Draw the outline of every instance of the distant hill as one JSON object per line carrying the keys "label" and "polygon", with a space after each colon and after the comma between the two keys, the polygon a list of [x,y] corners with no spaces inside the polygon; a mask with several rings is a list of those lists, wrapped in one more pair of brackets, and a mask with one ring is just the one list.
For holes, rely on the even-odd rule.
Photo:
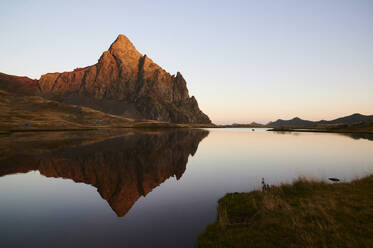
{"label": "distant hill", "polygon": [[356,113],[349,116],[339,118],[334,120],[328,121],[323,120],[318,122],[318,124],[349,124],[361,122],[373,121],[373,115],[370,115],[368,116],[357,113]]}
{"label": "distant hill", "polygon": [[305,126],[324,125],[345,124],[349,124],[363,122],[368,122],[373,121],[373,115],[364,115],[357,113],[351,115],[343,117],[328,121],[324,120],[318,121],[314,121],[304,120],[297,117],[294,118],[289,120],[284,120],[280,119],[276,121],[272,122],[270,122],[266,125],[275,127],[286,126]]}
{"label": "distant hill", "polygon": [[255,122],[251,122],[250,125],[255,126],[257,126],[260,127],[265,125],[260,123]]}
{"label": "distant hill", "polygon": [[306,126],[310,126],[315,125],[315,122],[307,120],[304,120],[297,117],[294,118],[289,120],[285,120],[279,119],[278,120],[273,122],[270,122],[266,125],[271,126]]}
{"label": "distant hill", "polygon": [[258,123],[254,122],[252,122],[248,124],[236,123],[234,123],[230,125],[220,125],[220,127],[224,127],[229,128],[231,127],[236,128],[262,128],[266,126],[263,124]]}

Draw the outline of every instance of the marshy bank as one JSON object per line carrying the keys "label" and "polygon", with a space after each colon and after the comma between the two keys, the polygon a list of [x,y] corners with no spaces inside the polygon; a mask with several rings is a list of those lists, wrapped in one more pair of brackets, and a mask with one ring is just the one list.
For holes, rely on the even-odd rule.
{"label": "marshy bank", "polygon": [[370,247],[373,243],[373,175],[347,183],[330,183],[300,178],[292,184],[284,184],[280,186],[264,186],[262,190],[258,190],[247,193],[229,193],[218,201],[218,220],[207,227],[205,231],[199,236],[198,243],[200,248],[211,247],[336,247]]}

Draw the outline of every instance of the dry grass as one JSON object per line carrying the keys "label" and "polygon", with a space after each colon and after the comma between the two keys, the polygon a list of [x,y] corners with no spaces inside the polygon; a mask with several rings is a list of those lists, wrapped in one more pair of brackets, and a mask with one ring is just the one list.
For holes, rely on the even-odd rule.
{"label": "dry grass", "polygon": [[255,191],[248,193],[238,193],[228,194],[219,200],[218,215],[218,222],[207,227],[206,231],[199,237],[199,247],[372,247],[373,241],[373,175],[348,183],[329,184],[324,182],[316,182],[302,178],[290,185],[273,186],[264,191]]}
{"label": "dry grass", "polygon": [[[12,131],[46,131],[50,130],[59,131],[65,131],[107,128],[118,128],[133,127],[140,128],[149,127],[153,128],[166,127],[208,127],[214,125],[209,125],[203,126],[195,124],[173,124],[165,122],[150,120],[137,120],[109,114],[105,113],[86,107],[65,104],[36,96],[20,96],[11,94],[5,91],[0,90],[0,134]],[[24,126],[27,122],[30,126]]]}
{"label": "dry grass", "polygon": [[369,121],[365,122],[360,122],[349,124],[323,124],[312,126],[295,126],[277,127],[273,128],[268,131],[289,132],[293,131],[300,132],[318,132],[341,133],[352,133],[369,134],[373,134],[373,123],[372,121]]}
{"label": "dry grass", "polygon": [[[4,91],[0,91],[0,130],[17,130],[40,129],[80,129],[112,125],[120,125],[133,123],[133,120],[117,116],[106,114],[89,108],[72,105],[68,105],[46,99],[36,96],[18,96],[10,94]],[[26,122],[27,123],[31,124],[31,127],[25,127]]]}

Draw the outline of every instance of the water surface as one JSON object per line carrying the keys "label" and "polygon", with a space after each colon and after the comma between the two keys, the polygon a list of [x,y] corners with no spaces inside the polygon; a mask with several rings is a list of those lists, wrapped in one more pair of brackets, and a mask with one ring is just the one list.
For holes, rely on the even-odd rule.
{"label": "water surface", "polygon": [[321,133],[284,133],[268,132],[263,129],[197,129],[137,130],[125,129],[106,131],[38,133],[19,133],[0,137],[0,247],[106,247],[110,246],[133,247],[195,247],[198,234],[210,223],[215,222],[217,200],[226,193],[248,191],[259,188],[263,177],[268,184],[288,183],[300,176],[305,176],[325,180],[329,177],[337,177],[346,182],[373,172],[373,143],[371,137]]}

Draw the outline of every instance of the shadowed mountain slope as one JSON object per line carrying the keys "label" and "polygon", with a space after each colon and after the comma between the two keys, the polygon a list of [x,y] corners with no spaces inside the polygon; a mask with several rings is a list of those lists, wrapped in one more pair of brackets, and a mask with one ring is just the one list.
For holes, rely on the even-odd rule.
{"label": "shadowed mountain slope", "polygon": [[356,113],[349,116],[343,117],[328,121],[324,120],[319,121],[315,121],[303,120],[297,117],[290,120],[284,120],[280,119],[276,121],[272,122],[270,122],[266,125],[275,127],[286,126],[303,126],[324,125],[345,124],[350,124],[362,122],[369,122],[373,121],[373,115],[364,115],[357,113]]}

